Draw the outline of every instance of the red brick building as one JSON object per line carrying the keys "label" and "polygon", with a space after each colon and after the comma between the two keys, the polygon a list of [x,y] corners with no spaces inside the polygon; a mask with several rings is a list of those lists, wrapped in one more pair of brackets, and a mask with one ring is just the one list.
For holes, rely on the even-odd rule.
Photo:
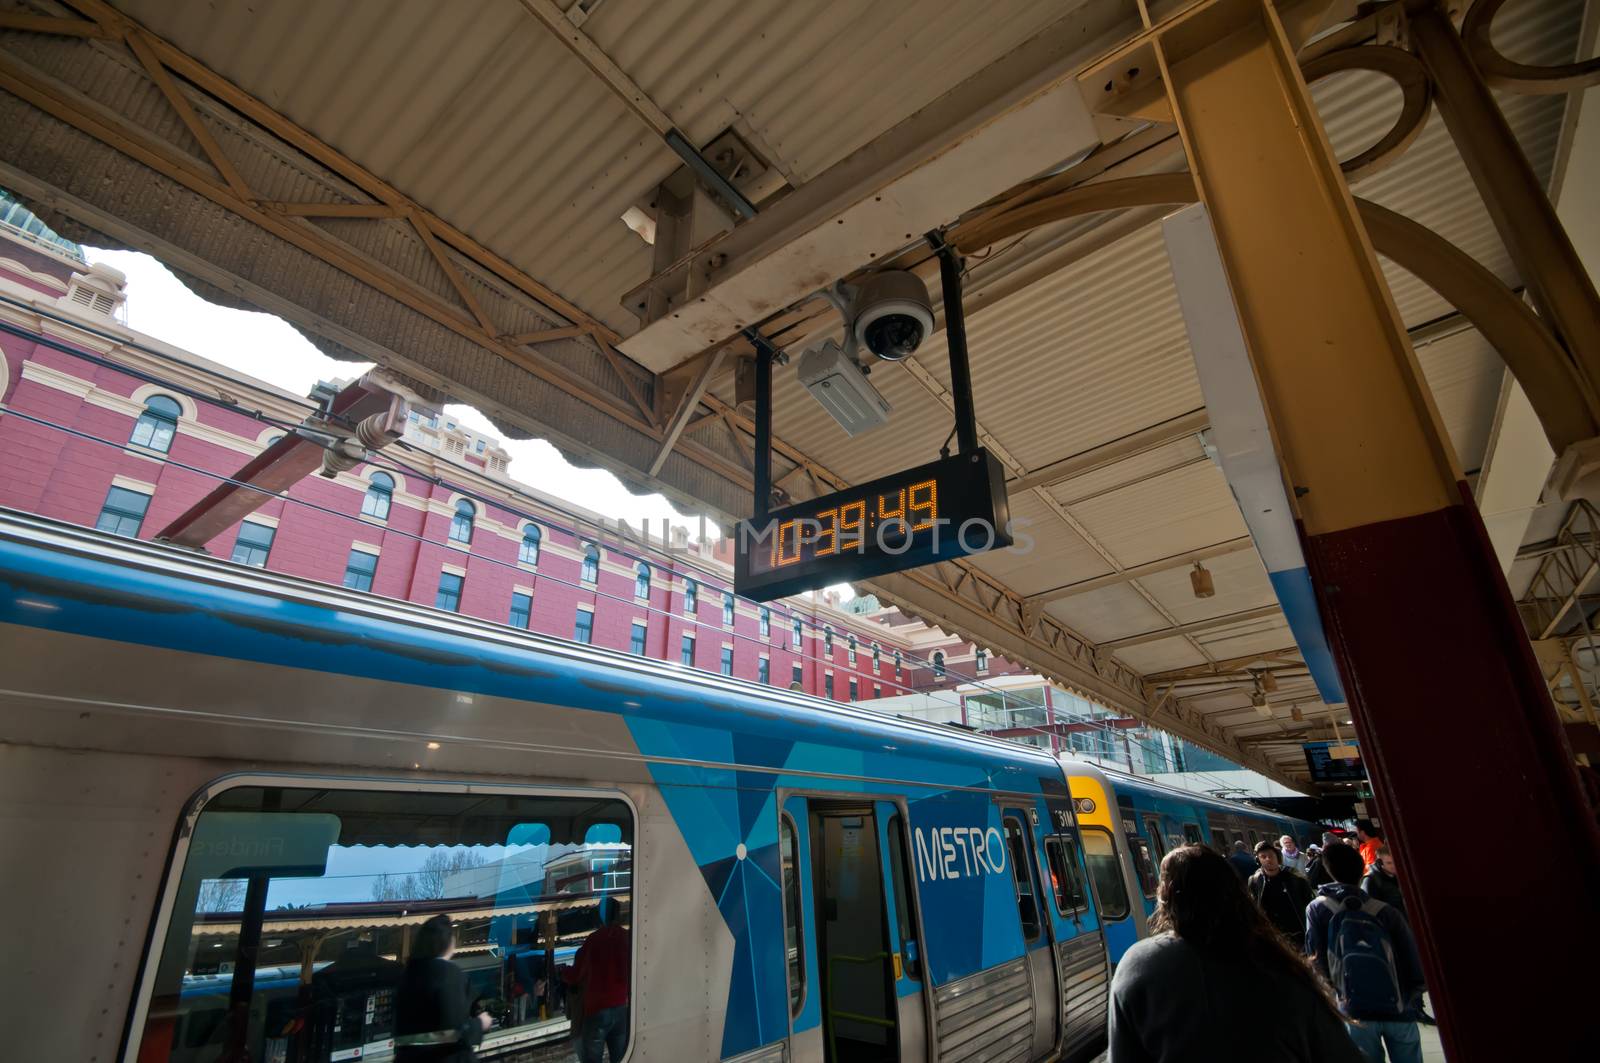
{"label": "red brick building", "polygon": [[[896,613],[804,596],[761,605],[732,595],[729,558],[714,547],[668,546],[661,528],[650,529],[650,543],[619,541],[615,524],[508,478],[508,456],[498,442],[470,431],[446,414],[419,412],[402,446],[333,479],[311,476],[208,544],[208,552],[244,563],[617,649],[849,701],[955,687],[970,678],[1018,672],[1010,663]],[[117,317],[125,295],[118,271],[86,265],[78,249],[48,234],[19,228],[0,221],[0,431],[0,505],[124,534],[151,537],[314,408],[310,401],[128,329]]]}

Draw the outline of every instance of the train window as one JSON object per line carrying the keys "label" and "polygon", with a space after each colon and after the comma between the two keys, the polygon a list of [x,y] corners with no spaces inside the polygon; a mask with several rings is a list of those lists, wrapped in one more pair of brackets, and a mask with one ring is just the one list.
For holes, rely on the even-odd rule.
{"label": "train window", "polygon": [[1045,847],[1058,912],[1064,916],[1069,916],[1087,907],[1081,879],[1078,873],[1078,863],[1074,838],[1064,835],[1054,835],[1045,839]]}
{"label": "train window", "polygon": [[912,898],[907,886],[910,868],[901,816],[895,813],[887,824],[888,854],[898,933],[904,965],[905,978],[921,979],[920,951],[918,947],[915,914],[912,908]]}
{"label": "train window", "polygon": [[1102,921],[1115,921],[1126,917],[1129,912],[1129,902],[1122,875],[1120,863],[1110,834],[1102,829],[1085,829],[1081,833],[1089,878],[1093,885]]}
{"label": "train window", "polygon": [[1167,849],[1166,844],[1161,832],[1160,816],[1147,816],[1144,821],[1145,825],[1145,830],[1153,848],[1153,855],[1158,867],[1160,861],[1165,857]]}
{"label": "train window", "polygon": [[1007,815],[1004,820],[1004,828],[1017,898],[1022,932],[1025,940],[1031,942],[1037,939],[1041,930],[1039,913],[1028,858],[1028,834],[1019,820]]}
{"label": "train window", "polygon": [[805,987],[804,948],[802,936],[802,900],[800,892],[800,868],[795,827],[790,817],[786,814],[780,816],[780,849],[783,897],[785,901],[785,945],[789,986],[789,1003],[792,1015],[798,1016],[804,999]]}
{"label": "train window", "polygon": [[[224,1057],[269,1061],[387,1057],[410,1037],[439,1036],[438,1009],[409,1005],[455,967],[464,978],[470,1005],[444,1022],[488,1056],[498,1047],[559,1049],[569,1038],[565,1011],[572,985],[631,984],[632,813],[626,802],[601,795],[533,795],[482,788],[393,791],[318,781],[295,785],[245,785],[217,793],[185,827],[188,841],[167,885],[171,913],[164,940],[147,968],[139,1059],[198,1063]],[[453,935],[454,953],[438,959]]]}
{"label": "train window", "polygon": [[1202,844],[1202,837],[1199,825],[1195,823],[1184,823],[1183,830],[1185,844]]}
{"label": "train window", "polygon": [[1147,897],[1153,897],[1155,893],[1157,874],[1149,843],[1139,834],[1130,832],[1127,837],[1142,892]]}

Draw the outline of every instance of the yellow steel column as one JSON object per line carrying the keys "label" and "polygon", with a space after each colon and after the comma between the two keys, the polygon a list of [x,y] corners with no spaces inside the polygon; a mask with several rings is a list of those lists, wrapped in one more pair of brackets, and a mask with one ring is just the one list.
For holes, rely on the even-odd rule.
{"label": "yellow steel column", "polygon": [[[1157,61],[1211,227],[1293,504],[1318,610],[1341,675],[1404,884],[1451,1060],[1505,1060],[1527,1049],[1525,1033],[1507,1015],[1584,1014],[1594,981],[1505,977],[1528,964],[1524,943],[1555,931],[1576,939],[1600,940],[1600,834],[1588,817],[1558,720],[1353,202],[1311,102],[1278,13],[1268,0],[1215,0],[1167,21],[1124,57],[1122,74],[1132,82],[1150,57]],[[1481,837],[1515,837],[1541,864],[1507,876],[1462,866],[1461,828]],[[1578,1050],[1579,1032],[1542,1024],[1539,1049],[1558,1059]]]}

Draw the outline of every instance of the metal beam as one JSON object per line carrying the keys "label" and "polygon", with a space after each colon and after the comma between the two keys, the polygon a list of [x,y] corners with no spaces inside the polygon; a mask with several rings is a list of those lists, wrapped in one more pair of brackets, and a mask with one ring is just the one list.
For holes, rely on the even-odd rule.
{"label": "metal beam", "polygon": [[1028,596],[1026,601],[1031,605],[1040,605],[1070,597],[1087,593],[1217,557],[1224,556],[1253,548],[1253,543],[1249,536],[1242,536],[1221,543],[1131,567]]}
{"label": "metal beam", "polygon": [[1214,630],[1268,617],[1281,616],[1281,608],[1274,604],[1183,624],[1100,643],[1098,648],[1109,653],[1118,649]]}
{"label": "metal beam", "polygon": [[1205,409],[1197,409],[1033,470],[1008,482],[1008,488],[1014,492],[1040,487],[1047,487],[1087,474],[1199,433],[1209,425],[1209,418]]}
{"label": "metal beam", "polygon": [[712,377],[720,366],[727,352],[726,345],[715,350],[707,357],[667,425],[658,453],[647,470],[651,476],[657,475],[675,446],[698,406]]}

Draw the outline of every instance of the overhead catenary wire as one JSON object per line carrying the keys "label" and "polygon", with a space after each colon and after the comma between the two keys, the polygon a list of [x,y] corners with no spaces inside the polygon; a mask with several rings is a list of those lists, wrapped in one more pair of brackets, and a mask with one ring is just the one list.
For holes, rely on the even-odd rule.
{"label": "overhead catenary wire", "polygon": [[[148,383],[178,392],[193,399],[289,432],[299,425],[258,410],[254,410],[142,370],[0,322],[0,329],[88,363],[129,375]],[[200,365],[48,311],[9,296],[0,295],[0,303],[7,303],[137,350],[149,356],[213,378],[233,389],[243,388],[268,396],[275,402],[299,405],[309,412],[317,408],[314,403],[284,395],[280,391]],[[579,526],[564,527],[550,521],[548,515],[527,512],[473,489],[427,472],[385,451],[365,462],[371,467],[401,473],[510,514],[515,518],[545,525],[582,541],[589,537],[589,531]],[[71,433],[85,439],[149,457],[145,451],[133,451],[127,445],[95,436],[15,410],[9,411],[45,426]],[[665,570],[662,575],[690,579],[683,569],[693,570],[709,583],[724,583],[723,575],[679,555],[679,571]],[[793,607],[766,605],[773,620],[783,619],[791,625],[797,619],[817,630],[820,626],[814,613],[810,617]],[[275,497],[279,496],[242,482],[162,456],[162,460],[198,474]],[[1148,744],[1116,728],[1097,727],[1095,731],[1111,740],[1106,744],[1114,748],[1117,737],[1130,745],[1137,744],[1148,754]],[[650,564],[653,572],[659,563],[654,556],[630,550],[619,541],[607,547],[633,561]],[[585,516],[552,501],[540,499],[539,503],[573,520],[576,525],[592,524]],[[355,521],[361,518],[284,495],[285,501]],[[881,682],[882,677],[873,672],[872,682],[907,693],[919,693],[931,698],[935,692],[913,690],[898,680]],[[994,690],[976,675],[963,675],[946,666],[946,673],[981,690]],[[933,669],[934,663],[906,650],[901,655],[915,666]],[[829,664],[835,663],[794,648],[789,651],[803,660]],[[586,593],[600,593],[593,589],[540,573],[543,578],[576,587]],[[748,636],[717,628],[722,636],[752,641]],[[711,626],[679,615],[680,620],[692,623],[697,632]],[[1030,727],[1036,734],[1063,737],[1048,728]],[[413,452],[423,449],[400,440],[400,449]],[[1177,770],[1162,749],[1158,754],[1161,762]],[[512,568],[516,566],[474,554],[481,560]],[[669,610],[648,607],[647,612],[678,616]],[[418,536],[417,541],[442,545]],[[619,601],[626,601],[617,596],[601,595]],[[435,460],[453,464],[435,455]],[[394,529],[388,529],[391,534],[403,534]],[[626,600],[630,606],[637,607],[635,602]],[[1092,718],[1075,722],[1093,722]],[[619,522],[619,534],[624,524]]]}
{"label": "overhead catenary wire", "polygon": [[[305,509],[368,526],[358,514],[347,513],[290,495],[278,495],[264,488],[163,455],[152,455],[141,449],[49,420],[1,403],[0,410],[7,415],[126,453],[133,453],[192,473],[258,493]],[[548,573],[536,573],[536,578],[615,602],[693,627],[697,644],[700,633],[708,630],[719,637],[773,649],[766,641],[652,604],[641,605],[635,598],[627,598]],[[901,659],[932,671],[942,668],[944,674],[982,691],[1007,697],[1008,691],[974,675],[965,674],[902,648]],[[1114,749],[1117,738],[1148,748],[1145,742],[1127,735],[1124,731],[1080,715],[1073,720],[1092,724],[1095,732],[1109,739],[1107,745]],[[897,679],[891,680],[872,673],[872,681],[879,686],[926,697],[935,702],[947,692],[918,690]],[[796,646],[784,651],[815,666],[832,666],[838,663],[830,657],[822,657]],[[447,542],[393,528],[386,528],[385,532],[425,545],[451,549]],[[471,554],[479,561],[517,572],[525,572],[517,564],[479,554]],[[1042,736],[1060,736],[1048,727],[1021,725],[1006,729],[1026,729]],[[1205,773],[1192,773],[1218,785],[1218,789],[1236,789]],[[948,691],[954,701],[945,703],[960,706],[961,693]],[[1175,767],[1163,751],[1158,751],[1159,759],[1170,767]],[[813,619],[812,628],[815,632],[819,627]],[[805,623],[805,618],[795,613],[795,617]],[[1101,759],[1116,760],[1113,755]]]}

